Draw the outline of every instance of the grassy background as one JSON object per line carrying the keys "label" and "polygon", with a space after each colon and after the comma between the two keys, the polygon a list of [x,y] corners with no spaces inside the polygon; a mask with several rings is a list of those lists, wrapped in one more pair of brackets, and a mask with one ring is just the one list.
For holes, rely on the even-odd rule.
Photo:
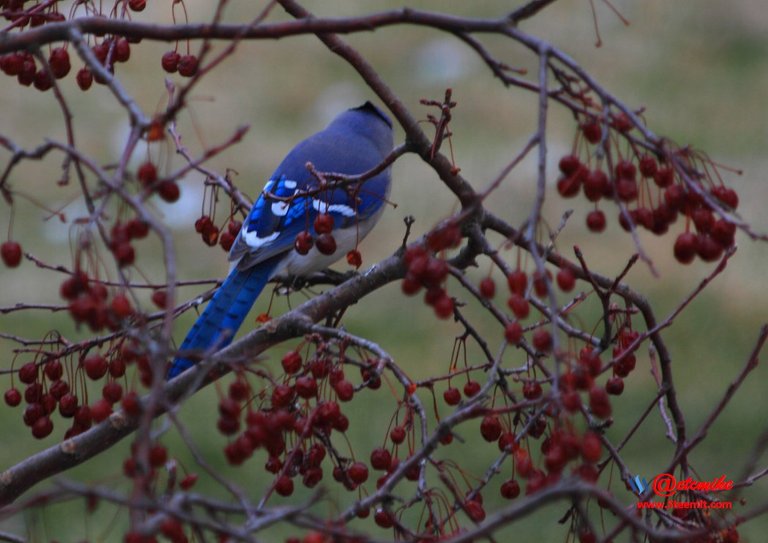
{"label": "grassy background", "polygon": [[[728,177],[743,201],[739,211],[761,232],[767,231],[765,174],[768,136],[768,14],[759,0],[676,2],[657,0],[615,2],[632,24],[625,28],[603,4],[597,3],[603,46],[597,49],[587,1],[562,0],[522,27],[564,49],[607,88],[633,107],[645,107],[648,124],[654,132],[707,151],[716,161],[743,170],[743,175]],[[179,128],[193,152],[225,140],[236,126],[246,122],[252,128],[242,144],[210,162],[212,169],[236,169],[240,186],[254,196],[277,162],[300,138],[322,127],[337,111],[372,97],[351,68],[308,36],[277,41],[246,43],[197,89]],[[456,160],[466,177],[481,188],[510,160],[535,128],[536,98],[525,91],[502,88],[474,55],[453,37],[425,29],[398,27],[348,37],[414,112],[423,115],[419,98],[440,98],[448,86],[459,103],[453,125]],[[696,429],[742,365],[766,316],[765,270],[768,260],[764,247],[739,234],[739,251],[725,271],[664,336],[671,348],[679,394],[690,429]],[[405,299],[394,284],[348,312],[346,328],[386,346],[414,379],[446,371],[457,326],[436,321],[420,300]],[[363,246],[366,265],[392,252],[403,235],[402,217],[415,215],[417,235],[451,212],[454,204],[433,174],[412,156],[395,164],[392,199],[399,207],[389,210]],[[763,430],[767,404],[764,393],[765,369],[759,367],[692,458],[703,478],[723,474],[735,478],[757,435]],[[32,541],[116,540],[127,519],[105,506],[85,517],[79,504],[41,508],[0,523],[0,530],[28,533]],[[74,112],[79,146],[105,164],[116,161],[126,136],[127,120],[107,90],[99,86],[80,94],[71,75],[62,88]],[[0,78],[0,133],[29,148],[47,137],[64,138],[61,115],[51,97]],[[175,228],[181,279],[223,276],[227,267],[222,251],[204,247],[191,229],[200,207],[200,176],[190,176],[182,186],[182,202],[170,208],[157,206]],[[682,268],[671,258],[671,234],[661,240],[642,237],[662,276],[654,279],[645,266],[637,265],[628,278],[652,300],[660,317],[671,311],[711,268],[700,263]],[[568,206],[576,211],[558,243],[562,250],[578,242],[593,265],[608,274],[619,272],[634,249],[629,238],[620,233],[588,234],[583,224],[586,203],[551,198],[545,211],[553,225]],[[190,400],[181,412],[204,455],[254,495],[268,482],[259,456],[237,471],[221,465],[224,440],[214,432],[216,391],[212,388]],[[18,199],[13,232],[27,250],[51,263],[69,264],[70,223],[62,224],[26,200]],[[159,60],[169,44],[143,43],[133,48],[131,62],[117,69],[127,89],[147,112],[162,108],[166,95]],[[15,189],[54,208],[64,207],[70,221],[83,212],[75,198],[77,187],[54,188],[61,162],[51,159],[18,167],[10,180]],[[59,277],[26,263],[18,270],[0,269],[0,307],[20,301],[56,303]],[[650,478],[666,464],[671,449],[658,416],[653,413],[626,450],[625,458],[633,470]],[[382,440],[395,401],[390,394],[368,394],[371,410],[350,410],[350,440],[362,456]],[[608,435],[619,439],[656,392],[645,355],[615,409],[616,423]],[[43,443],[32,439],[20,422],[20,411],[0,406],[0,423],[7,431],[0,447],[0,467],[8,466],[60,438],[60,427]],[[513,174],[494,200],[496,211],[516,225],[522,220],[532,199],[533,166],[529,162]],[[0,315],[0,331],[35,338],[54,328],[78,338],[65,316],[41,311]],[[119,468],[128,451],[126,443],[66,474],[72,478],[125,486]],[[514,526],[520,540],[562,540],[567,529],[556,523],[564,508],[557,505]],[[496,16],[510,9],[508,1],[454,2],[420,1],[417,7],[465,15]],[[399,3],[383,1],[349,2],[314,0],[305,5],[319,15],[347,16],[398,7]],[[553,106],[550,133],[553,164],[570,145],[574,126],[568,113]],[[464,432],[467,444],[454,448],[470,472],[479,476],[494,452],[478,447],[470,424]],[[500,58],[512,66],[534,69],[537,59],[511,42],[489,37],[487,43]],[[139,269],[152,280],[163,276],[157,247],[148,241],[141,246]],[[192,20],[208,20],[212,3],[202,0],[185,1]],[[250,2],[233,3],[227,17],[233,21],[250,20],[256,11]],[[168,2],[156,2],[139,20],[169,20]],[[329,498],[321,503],[321,511],[333,511],[350,499],[330,486]],[[741,530],[745,540],[760,541],[768,522],[760,519]],[[763,480],[747,493],[746,509],[768,494]],[[170,148],[151,150],[153,158],[178,166]],[[0,339],[3,368],[10,364],[12,344]],[[188,314],[176,325],[180,339],[194,317]],[[263,536],[266,541],[279,541],[285,534],[279,528]],[[223,494],[203,477],[199,490]],[[193,468],[190,457],[177,445],[181,461]],[[618,497],[631,500],[621,485],[613,485]],[[164,440],[173,447],[179,441],[171,434]],[[181,295],[191,297],[199,291],[188,288]],[[264,311],[266,302],[259,300],[255,311]],[[494,501],[496,484],[485,495]],[[281,298],[274,313],[287,307]],[[268,366],[286,349],[277,349]],[[9,156],[2,150],[0,164]]]}

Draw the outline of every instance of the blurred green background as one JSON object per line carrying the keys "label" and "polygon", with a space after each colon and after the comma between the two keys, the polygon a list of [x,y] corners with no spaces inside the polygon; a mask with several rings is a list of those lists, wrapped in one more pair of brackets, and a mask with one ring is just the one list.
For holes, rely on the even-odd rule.
{"label": "blurred green background", "polygon": [[[760,0],[676,2],[615,0],[614,4],[632,23],[626,28],[601,1],[596,2],[603,47],[596,48],[591,12],[587,0],[561,0],[522,27],[564,49],[609,90],[633,108],[645,107],[644,116],[653,132],[706,151],[717,162],[743,171],[743,175],[724,174],[741,196],[740,213],[760,232],[767,231],[765,172],[768,168],[768,12]],[[301,138],[321,128],[338,111],[373,97],[354,71],[311,36],[245,43],[195,90],[178,126],[186,144],[194,153],[225,140],[239,124],[251,125],[244,141],[207,164],[216,171],[235,170],[238,186],[254,197],[281,157]],[[515,154],[535,129],[536,96],[500,85],[475,55],[452,36],[428,29],[400,26],[348,37],[415,114],[426,117],[419,98],[440,99],[449,86],[458,104],[452,125],[455,158],[468,180],[483,188]],[[768,264],[766,247],[738,234],[738,251],[726,270],[664,334],[673,355],[676,384],[690,430],[694,432],[743,364],[766,317],[765,269]],[[421,300],[404,298],[396,284],[380,290],[345,315],[346,329],[381,343],[415,379],[447,371],[457,325],[436,320]],[[422,233],[456,208],[437,178],[414,157],[405,157],[394,166],[393,208],[363,245],[364,266],[392,253],[402,239],[404,216],[416,216],[415,234]],[[691,459],[702,477],[736,477],[766,421],[765,368],[758,367]],[[104,505],[88,517],[79,503],[33,510],[0,523],[0,530],[27,534],[32,541],[117,541],[127,518]],[[104,164],[116,163],[127,135],[127,119],[107,89],[96,85],[86,93],[78,91],[72,73],[61,85],[75,117],[77,144]],[[0,80],[0,134],[28,148],[49,137],[64,139],[62,116],[50,94],[22,87],[4,76]],[[200,211],[202,177],[191,174],[182,186],[182,201],[171,207],[156,205],[175,230],[181,280],[224,276],[227,266],[223,251],[202,245],[192,226]],[[577,242],[594,268],[610,276],[621,270],[634,249],[629,237],[617,231],[614,213],[609,210],[609,231],[596,237],[583,226],[588,203],[552,197],[546,205],[546,219],[555,226],[566,208],[576,209],[557,246],[565,253]],[[683,268],[671,257],[672,232],[662,239],[641,236],[661,275],[655,279],[644,265],[637,265],[627,278],[652,301],[661,318],[712,269],[700,262]],[[214,432],[216,389],[212,387],[187,402],[181,413],[207,459],[254,495],[268,483],[260,454],[235,471],[223,465],[224,439]],[[27,200],[17,198],[14,235],[28,251],[49,263],[71,265],[68,238],[73,230]],[[133,47],[131,62],[117,67],[122,83],[148,113],[162,108],[167,100],[159,57],[173,45],[147,42]],[[70,220],[84,213],[75,187],[57,188],[61,158],[52,156],[40,163],[27,162],[13,171],[12,188],[55,209],[62,207]],[[17,271],[0,267],[0,308],[19,302],[57,303],[60,276],[25,262]],[[627,447],[624,458],[633,471],[650,478],[666,465],[672,448],[655,411]],[[354,452],[364,457],[382,441],[396,399],[383,389],[367,395],[371,411],[349,410]],[[616,422],[607,435],[619,440],[656,392],[645,353],[614,408]],[[0,447],[0,470],[61,439],[62,424],[43,442],[33,440],[21,422],[21,410],[0,406],[0,423],[5,430]],[[493,199],[493,209],[515,225],[525,219],[533,196],[534,164],[529,160],[515,171]],[[31,311],[0,315],[0,331],[35,338],[54,328],[79,338],[65,315]],[[63,476],[128,488],[119,470],[128,451],[126,442]],[[565,508],[558,504],[515,525],[519,540],[563,541],[568,528],[556,523]],[[444,2],[423,0],[413,7],[481,17],[497,17],[515,7],[517,1]],[[304,4],[318,15],[349,16],[398,7],[399,3],[377,0],[354,2],[315,0]],[[475,423],[462,431],[467,444],[453,448],[468,472],[480,476],[496,452],[478,445]],[[567,111],[553,105],[549,135],[552,165],[570,148],[575,124]],[[526,49],[496,36],[482,39],[503,62],[535,72],[536,60]],[[161,280],[163,270],[156,244],[147,240],[140,245],[138,268],[151,280]],[[231,22],[251,20],[265,2],[233,1],[225,17]],[[136,19],[145,21],[170,21],[170,1],[157,1]],[[209,21],[214,2],[185,0],[191,21]],[[768,498],[765,480],[746,491],[747,504],[735,506],[738,514]],[[332,484],[319,512],[333,512],[351,499]],[[742,527],[743,541],[763,541],[768,520],[760,519]],[[170,167],[182,164],[169,146],[153,146],[149,155]],[[173,432],[164,439],[186,466],[199,472]],[[0,339],[2,368],[10,366],[14,344]],[[191,314],[179,319],[176,329],[179,340],[194,318]],[[287,533],[278,528],[261,535],[265,541],[280,541]],[[225,495],[203,475],[197,489]],[[265,364],[273,366],[288,346],[275,349]],[[497,501],[497,481],[485,492],[486,502]],[[8,206],[0,205],[0,232],[7,226]],[[612,488],[620,499],[632,500],[616,480]],[[368,520],[357,525],[385,538]],[[277,315],[288,306],[281,297],[272,310]],[[134,166],[148,157],[143,148],[134,156]],[[192,288],[181,291],[186,300],[201,291]],[[259,300],[255,312],[265,311],[267,300]],[[0,166],[8,160],[8,153],[0,150]],[[274,19],[287,18],[277,7]],[[476,278],[489,269],[484,261]]]}

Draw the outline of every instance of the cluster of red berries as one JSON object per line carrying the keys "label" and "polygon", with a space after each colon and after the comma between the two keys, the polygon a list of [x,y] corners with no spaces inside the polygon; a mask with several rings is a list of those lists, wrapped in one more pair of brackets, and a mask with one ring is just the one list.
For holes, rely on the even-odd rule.
{"label": "cluster of red berries", "polygon": [[242,227],[242,222],[230,219],[226,229],[217,227],[213,222],[213,219],[208,215],[204,215],[195,221],[195,230],[201,237],[204,243],[209,246],[214,246],[218,243],[224,251],[229,252]]}
{"label": "cluster of red berries", "polygon": [[[132,390],[125,392],[125,382],[127,369],[135,363],[141,383],[148,388],[151,384],[153,375],[148,358],[133,341],[124,341],[102,353],[94,352],[82,354],[76,362],[71,358],[44,357],[42,362],[29,362],[20,367],[17,373],[18,380],[26,386],[23,392],[13,386],[4,393],[6,405],[13,407],[20,405],[23,398],[27,404],[22,417],[25,424],[30,428],[34,437],[41,439],[50,435],[54,428],[52,417],[57,409],[61,417],[73,421],[63,437],[69,438],[84,432],[94,424],[106,420],[113,412],[114,406],[119,403],[127,416],[135,417],[141,414],[141,404],[137,392]],[[89,400],[88,381],[100,384],[101,388],[99,398]],[[116,295],[113,300],[112,307],[125,301],[123,295]]]}
{"label": "cluster of red berries", "polygon": [[110,231],[109,249],[113,254],[115,260],[119,267],[125,267],[131,265],[135,262],[135,251],[131,241],[139,240],[146,238],[149,232],[149,224],[139,218],[135,218],[125,223],[118,221],[113,225]]}
{"label": "cluster of red berries", "polygon": [[[736,226],[723,217],[717,218],[712,202],[727,210],[736,210],[739,202],[737,192],[709,179],[693,181],[697,190],[686,184],[671,161],[661,161],[649,154],[636,154],[631,158],[622,158],[610,169],[604,170],[599,162],[593,169],[574,153],[560,158],[559,169],[562,175],[557,182],[558,193],[566,199],[582,193],[586,199],[596,204],[603,199],[620,202],[627,206],[627,213],[619,212],[619,224],[628,232],[633,224],[657,235],[664,235],[681,214],[685,219],[685,232],[677,237],[674,247],[674,256],[682,263],[688,264],[697,256],[706,262],[719,259],[723,251],[734,244]],[[597,207],[586,216],[587,228],[594,232],[602,232],[606,227],[605,213]],[[595,120],[581,125],[580,132],[589,143],[601,142],[602,128]],[[619,128],[625,133],[631,125],[624,123]],[[695,225],[696,233],[689,231],[691,222]],[[681,155],[680,160],[691,161]]]}
{"label": "cluster of red berries", "polygon": [[[16,77],[20,85],[33,86],[41,91],[48,91],[53,85],[53,79],[63,79],[71,72],[71,64],[66,45],[52,49],[47,62],[50,71],[44,66],[38,66],[32,53],[25,51],[15,52],[0,56],[0,68],[6,75]],[[13,23],[15,28],[34,27],[48,23],[66,21],[65,16],[57,11],[57,2],[51,2],[47,7],[40,9],[38,3],[25,9],[23,0],[0,0],[0,9],[4,10],[5,18]],[[108,36],[91,47],[92,52],[102,66],[110,73],[114,73],[116,63],[126,63],[131,56],[130,43],[140,43],[140,38]],[[164,54],[161,61],[162,68],[169,73],[177,73],[186,77],[193,77],[198,71],[198,57],[192,54],[181,55],[174,50]],[[105,79],[87,67],[83,67],[76,73],[76,82],[81,90],[86,91],[92,86],[94,80],[100,84],[107,83]],[[127,5],[130,10],[136,12],[144,11],[147,0],[128,0]],[[122,13],[121,9],[115,8],[109,12],[113,14]]]}
{"label": "cluster of red berries", "polygon": [[[514,317],[505,327],[504,334],[506,341],[514,345],[519,344],[523,337],[523,328],[521,321],[525,320],[530,314],[530,307],[528,286],[529,282],[529,275],[523,270],[518,268],[507,274],[507,283],[510,293],[507,304]],[[552,280],[552,273],[547,269],[543,274],[538,270],[533,273],[531,280],[533,293],[542,299],[548,295],[549,284]],[[567,265],[563,265],[556,275],[555,280],[558,286],[563,292],[568,293],[574,289],[577,277],[574,270]],[[531,340],[533,345],[538,351],[546,353],[552,348],[552,338],[549,329],[545,327],[539,327],[533,334]],[[489,276],[481,280],[478,287],[480,295],[487,300],[492,300],[495,296],[497,291],[495,281]]]}
{"label": "cluster of red berries", "polygon": [[151,162],[147,161],[140,166],[137,171],[136,176],[142,187],[149,192],[158,194],[158,196],[168,203],[176,202],[180,196],[180,189],[176,181],[169,179],[160,179],[155,165]]}
{"label": "cluster of red berries", "polygon": [[[98,423],[104,420],[112,413],[113,405],[123,400],[130,402],[129,395],[123,396],[123,387],[119,381],[124,377],[126,370],[126,361],[120,357],[114,357],[110,360],[99,354],[90,354],[81,358],[76,366],[69,362],[51,358],[41,363],[29,362],[18,369],[18,380],[26,386],[23,393],[14,386],[5,392],[4,397],[6,404],[12,407],[19,406],[23,398],[27,405],[23,413],[23,421],[31,430],[33,437],[40,439],[45,438],[52,432],[54,427],[51,416],[57,409],[63,419],[72,419],[72,424],[65,434],[65,439],[86,431],[94,423]],[[101,397],[90,405],[81,402],[80,398],[87,396],[81,374],[85,374],[92,381],[106,380],[102,388]],[[77,382],[81,385],[83,392],[79,398],[73,387]],[[138,404],[136,393],[131,393],[134,401]]]}
{"label": "cluster of red berries", "polygon": [[332,233],[334,225],[334,219],[332,215],[323,213],[316,216],[312,226],[317,237],[314,237],[310,231],[306,230],[298,233],[294,242],[294,247],[297,253],[304,255],[308,254],[314,245],[320,253],[324,255],[331,255],[335,253],[337,248],[336,241]]}
{"label": "cluster of red berries", "polygon": [[161,65],[164,71],[168,73],[174,73],[178,72],[181,76],[188,77],[192,77],[198,72],[199,62],[197,56],[192,54],[181,55],[175,50],[164,53],[161,59]]}
{"label": "cluster of red berries", "polygon": [[459,226],[451,222],[434,230],[427,237],[425,245],[412,245],[405,251],[404,260],[407,270],[406,274],[401,284],[402,292],[409,296],[417,294],[422,288],[426,289],[424,300],[426,304],[432,307],[437,317],[443,319],[451,318],[454,312],[454,300],[447,292],[444,286],[449,273],[449,266],[445,259],[435,255],[444,253],[445,250],[458,247],[461,242],[462,236]]}
{"label": "cluster of red berries", "polygon": [[122,322],[136,314],[130,299],[123,293],[119,292],[110,297],[110,293],[103,283],[96,281],[91,281],[85,272],[77,270],[60,285],[60,296],[69,302],[69,312],[75,323],[86,323],[92,331],[97,332],[106,328],[111,331],[119,330]]}
{"label": "cluster of red berries", "polygon": [[[243,464],[258,449],[264,448],[269,454],[265,469],[275,475],[274,489],[280,496],[292,495],[294,488],[293,478],[300,477],[304,487],[313,488],[324,477],[323,462],[327,452],[324,444],[334,431],[344,433],[349,428],[349,420],[342,411],[342,405],[352,400],[356,393],[356,387],[346,377],[341,360],[334,360],[325,344],[319,339],[317,354],[305,361],[297,350],[289,352],[280,360],[285,377],[268,390],[256,395],[244,376],[237,376],[229,387],[227,395],[220,400],[218,430],[233,439],[223,448],[227,461],[233,465]],[[339,458],[334,455],[333,478],[351,491],[368,479],[368,467],[363,463]],[[374,372],[375,362],[371,361],[360,370],[364,386],[375,390],[381,386],[381,378]],[[252,402],[254,397],[267,397],[268,401],[257,409]]]}
{"label": "cluster of red berries", "polygon": [[19,266],[22,256],[22,250],[21,246],[18,242],[9,240],[3,243],[0,247],[0,256],[7,267],[12,268]]}

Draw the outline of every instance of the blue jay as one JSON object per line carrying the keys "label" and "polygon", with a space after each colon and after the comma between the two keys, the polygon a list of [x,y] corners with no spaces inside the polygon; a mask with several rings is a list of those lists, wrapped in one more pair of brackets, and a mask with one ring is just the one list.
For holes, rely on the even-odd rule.
{"label": "blue jay", "polygon": [[[306,166],[310,161],[317,171],[354,175],[364,173],[381,163],[393,147],[392,122],[386,115],[369,101],[360,106],[341,113],[322,131],[311,136],[294,147],[276,169],[251,209],[229,253],[230,273],[188,333],[180,347],[181,354],[223,347],[230,343],[255,301],[270,279],[279,274],[302,276],[325,268],[356,247],[359,240],[366,236],[380,216],[389,192],[391,179],[389,168],[364,182],[358,188],[347,186],[334,187],[331,181],[325,189]],[[318,214],[326,214],[333,218],[332,234],[337,248],[331,255],[323,254],[315,246],[302,256],[294,247],[298,235],[311,230]],[[190,368],[196,362],[180,355],[172,363],[168,373],[169,380]]]}

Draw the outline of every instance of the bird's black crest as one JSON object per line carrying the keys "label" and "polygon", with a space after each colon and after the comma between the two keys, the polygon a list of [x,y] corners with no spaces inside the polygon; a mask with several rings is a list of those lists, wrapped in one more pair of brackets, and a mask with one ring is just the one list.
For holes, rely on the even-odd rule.
{"label": "bird's black crest", "polygon": [[370,101],[366,101],[365,103],[360,106],[353,108],[353,110],[370,112],[375,114],[385,122],[391,129],[392,125],[392,120],[380,109]]}

